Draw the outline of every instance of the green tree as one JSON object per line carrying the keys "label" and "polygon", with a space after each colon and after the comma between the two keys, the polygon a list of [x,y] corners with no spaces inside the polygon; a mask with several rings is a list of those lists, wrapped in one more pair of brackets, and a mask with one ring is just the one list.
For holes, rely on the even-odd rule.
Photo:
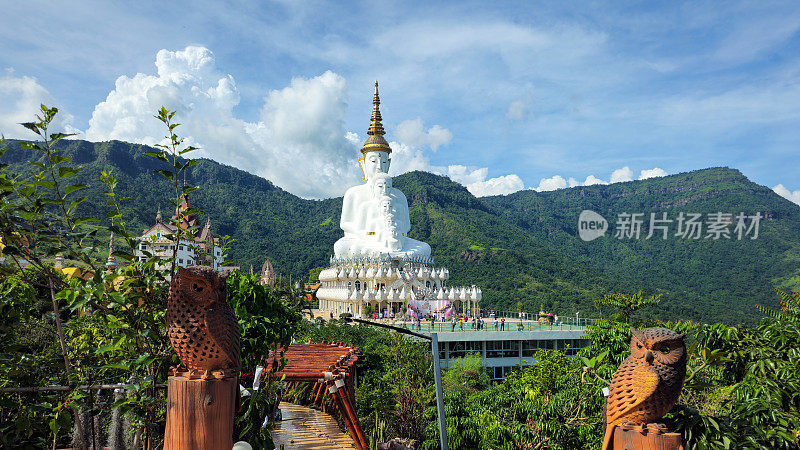
{"label": "green tree", "polygon": [[[265,417],[273,414],[277,406],[273,401],[279,397],[275,394],[281,387],[279,382],[263,383],[258,390],[252,389],[256,368],[270,352],[282,356],[287,349],[302,320],[302,315],[298,307],[298,300],[303,292],[290,286],[279,285],[272,287],[259,283],[259,275],[247,274],[237,270],[231,273],[227,279],[228,302],[232,306],[242,328],[241,349],[242,375],[239,382],[246,387],[248,395],[242,397],[241,413],[236,416],[236,431],[238,439],[247,441],[256,448],[271,448],[272,441],[269,432],[261,427]],[[280,363],[282,368],[285,363],[281,356]]]}
{"label": "green tree", "polygon": [[[132,252],[137,243],[124,214],[126,198],[118,194],[118,182],[112,170],[102,171],[98,178],[106,204],[108,226],[75,214],[89,197],[76,197],[87,185],[70,183],[81,171],[54,146],[67,135],[49,132],[49,127],[58,110],[43,105],[36,122],[22,124],[42,137],[42,142],[24,144],[23,149],[32,151],[31,170],[16,174],[0,166],[0,229],[4,259],[0,265],[0,311],[8,314],[0,329],[0,362],[13,360],[13,364],[0,364],[0,387],[60,385],[73,386],[97,383],[124,383],[128,394],[113,404],[131,423],[141,447],[147,450],[160,446],[164,427],[165,398],[158,389],[166,380],[168,367],[179,363],[166,337],[164,321],[169,276],[174,272],[174,254],[165,260],[148,253],[144,261],[134,260]],[[81,421],[72,420],[78,412],[93,415],[98,411],[95,392],[76,388],[64,394],[55,392],[0,394],[0,444],[17,448],[44,448],[68,446],[66,430],[74,426],[75,435],[82,436]],[[257,284],[255,277],[236,274],[229,280],[228,295],[243,327],[243,361],[251,368],[264,352],[288,346],[300,320],[300,293],[290,288],[269,289]],[[183,156],[191,150],[175,132],[174,113],[162,108],[156,118],[164,123],[169,133],[162,152],[150,152],[159,165],[156,171],[171,183],[175,196],[173,203],[178,213],[171,221],[177,231],[169,237],[175,242],[191,238],[195,230],[178,226],[193,209],[178,208],[183,196],[198,188],[177,182],[194,163]],[[98,232],[115,233],[121,246],[111,255],[124,263],[114,269],[102,270],[104,257],[95,246]],[[66,277],[50,265],[56,253],[62,253],[70,264],[77,264],[95,274],[89,279]],[[272,400],[262,395],[259,401],[247,400],[248,412],[242,417],[259,426],[263,416],[252,412]],[[89,420],[92,447],[100,447],[98,421]],[[245,419],[242,434],[253,431]],[[269,439],[261,433],[250,433],[257,438]]]}
{"label": "green tree", "polygon": [[616,311],[615,318],[630,325],[633,314],[642,307],[650,305],[657,305],[660,301],[662,294],[652,295],[648,297],[644,297],[642,289],[636,293],[632,295],[620,293],[614,293],[605,295],[602,300],[596,300],[595,303],[598,309],[602,307],[613,307]]}
{"label": "green tree", "polygon": [[314,283],[319,281],[319,273],[326,268],[322,266],[319,266],[309,270],[308,282],[310,283]]}

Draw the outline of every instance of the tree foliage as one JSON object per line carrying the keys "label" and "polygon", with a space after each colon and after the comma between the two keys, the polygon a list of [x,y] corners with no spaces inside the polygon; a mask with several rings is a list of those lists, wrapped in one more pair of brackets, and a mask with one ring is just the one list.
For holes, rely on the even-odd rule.
{"label": "tree foliage", "polygon": [[[446,407],[449,443],[452,449],[593,449],[599,446],[603,435],[604,405],[603,389],[608,387],[612,375],[619,365],[630,353],[630,327],[665,326],[687,334],[688,369],[685,386],[677,405],[664,419],[668,425],[683,433],[687,449],[758,449],[762,448],[795,449],[799,446],[800,414],[800,329],[792,319],[799,309],[790,301],[785,301],[786,309],[774,319],[766,319],[752,327],[734,327],[722,324],[703,325],[693,322],[659,322],[651,319],[628,324],[620,314],[613,320],[599,320],[586,331],[593,344],[571,359],[560,352],[543,350],[534,355],[535,365],[508,373],[503,381],[483,386],[471,372],[479,366],[480,359],[470,358],[457,362],[444,373]],[[434,425],[429,424],[430,433],[422,448],[438,448]],[[785,293],[780,297],[794,299],[798,293]],[[627,308],[630,302],[626,301],[619,306]]]}
{"label": "tree foliage", "polygon": [[644,297],[642,289],[636,293],[631,295],[619,293],[606,294],[602,299],[595,302],[599,310],[603,307],[611,307],[616,309],[616,319],[625,323],[630,323],[633,315],[636,311],[645,306],[653,305],[657,305],[660,301],[662,294],[652,295],[648,297]]}
{"label": "tree foliage", "polygon": [[[127,197],[119,192],[120,182],[113,170],[101,170],[93,184],[74,182],[87,174],[55,144],[68,135],[49,132],[49,126],[58,111],[43,105],[36,121],[22,125],[40,135],[41,141],[22,144],[32,169],[15,172],[7,165],[0,166],[0,228],[3,256],[0,266],[0,311],[4,316],[0,329],[0,388],[64,386],[72,390],[0,394],[0,445],[15,448],[45,448],[69,446],[70,429],[73,435],[90,434],[95,449],[105,441],[93,417],[101,412],[99,395],[93,390],[79,389],[81,385],[118,384],[128,393],[109,405],[118,410],[142,449],[157,448],[163,434],[166,403],[163,387],[169,367],[179,363],[167,339],[164,321],[169,276],[174,272],[174,257],[163,259],[148,253],[143,261],[132,258],[137,241],[127,214]],[[235,273],[228,281],[228,296],[244,330],[242,360],[250,375],[261,354],[288,346],[301,318],[300,292],[287,287],[268,288],[258,285],[256,277]],[[177,181],[195,162],[185,157],[194,147],[183,147],[172,112],[162,108],[155,117],[167,126],[165,152],[153,152],[148,156],[162,165],[155,172],[172,184],[175,232],[168,237],[176,241],[191,239],[195,229],[176,226],[188,215],[199,211],[177,209],[182,196],[198,188]],[[119,246],[112,255],[122,264],[104,269],[105,254],[97,250],[98,238],[114,232]],[[256,423],[259,431],[263,415],[247,413],[240,422],[240,432],[260,442],[269,436],[257,433],[246,422]],[[86,203],[103,204],[103,223],[79,214]],[[56,253],[64,256],[65,264],[78,266],[72,273],[89,275],[69,277],[52,266]],[[263,410],[272,400],[265,394],[247,399],[248,411]],[[267,386],[262,392],[274,391],[276,386]],[[87,422],[74,419],[79,416],[88,416]]]}

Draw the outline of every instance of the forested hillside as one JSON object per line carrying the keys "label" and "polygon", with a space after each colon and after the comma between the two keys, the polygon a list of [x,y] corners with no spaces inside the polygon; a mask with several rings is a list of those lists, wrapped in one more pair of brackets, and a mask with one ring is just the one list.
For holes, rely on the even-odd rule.
{"label": "forested hillside", "polygon": [[[543,193],[524,191],[506,196],[475,199],[463,186],[431,173],[413,172],[395,178],[394,185],[405,192],[409,200],[413,237],[430,243],[437,263],[450,267],[452,284],[483,286],[485,306],[512,309],[521,300],[529,311],[543,306],[560,314],[598,315],[592,302],[607,292],[644,290],[665,295],[661,304],[666,315],[708,321],[753,322],[758,316],[753,304],[774,304],[774,287],[797,289],[800,284],[800,207],[751,182],[735,169],[714,168],[666,177],[604,186],[590,186]],[[201,208],[211,221],[214,234],[235,237],[230,254],[241,267],[259,269],[265,258],[271,258],[280,274],[305,276],[311,268],[326,264],[334,242],[342,235],[338,225],[342,198],[318,201],[302,199],[244,171],[204,159],[188,170],[187,183],[203,187],[192,193],[192,205]],[[76,163],[85,165],[80,181],[94,186],[82,208],[96,218],[106,217],[97,175],[112,168],[119,181],[118,192],[131,198],[124,203],[132,230],[143,230],[152,224],[158,207],[170,214],[168,182],[151,173],[160,163],[143,153],[148,147],[116,141],[97,143],[74,140],[59,142],[59,148]],[[665,213],[674,220],[679,212],[704,214],[713,212],[763,214],[758,239],[653,239],[647,240],[647,223],[639,240],[611,238],[618,213]],[[583,209],[591,209],[604,216],[612,228],[606,236],[586,243],[577,236],[577,218]],[[9,150],[1,159],[17,171],[27,170],[30,154],[19,148],[19,141],[6,141]],[[298,167],[298,177],[313,177],[313,168]]]}
{"label": "forested hillside", "polygon": [[[580,187],[549,192],[521,191],[510,195],[484,198],[484,202],[495,208],[503,218],[529,232],[533,238],[547,242],[568,256],[591,260],[606,277],[653,292],[664,292],[662,305],[674,317],[691,317],[711,321],[738,322],[748,320],[743,316],[756,314],[752,307],[754,303],[769,304],[774,287],[797,290],[800,283],[800,207],[777,195],[771,190],[750,181],[737,170],[726,168],[711,168],[666,177],[608,185]],[[605,237],[587,243],[578,237],[578,215],[585,209],[596,211],[609,221],[610,230]],[[613,237],[619,214],[642,213],[644,223],[639,239]],[[703,227],[699,239],[677,236],[678,226],[677,220],[681,211],[686,218],[690,214],[702,214]],[[731,214],[730,237],[708,238],[708,216],[719,212]],[[734,231],[738,213],[748,215],[763,214],[756,239],[752,239],[755,230],[740,239]],[[667,239],[657,228],[652,238],[647,239],[651,212],[661,219],[666,212],[668,232]]]}

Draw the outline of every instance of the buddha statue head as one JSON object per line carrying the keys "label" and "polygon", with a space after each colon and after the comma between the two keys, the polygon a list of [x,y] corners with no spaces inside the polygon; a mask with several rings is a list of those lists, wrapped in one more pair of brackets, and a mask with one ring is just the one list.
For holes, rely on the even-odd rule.
{"label": "buddha statue head", "polygon": [[385,173],[381,172],[375,173],[370,181],[372,185],[372,194],[374,198],[379,199],[384,197],[388,197],[389,191],[392,187],[392,178]]}
{"label": "buddha statue head", "polygon": [[380,202],[380,211],[383,216],[392,218],[392,206],[391,199],[387,197],[383,198]]}
{"label": "buddha statue head", "polygon": [[364,175],[364,180],[372,180],[376,174],[384,174],[388,173],[391,160],[388,152],[381,151],[370,151],[364,154],[363,158],[358,158]]}

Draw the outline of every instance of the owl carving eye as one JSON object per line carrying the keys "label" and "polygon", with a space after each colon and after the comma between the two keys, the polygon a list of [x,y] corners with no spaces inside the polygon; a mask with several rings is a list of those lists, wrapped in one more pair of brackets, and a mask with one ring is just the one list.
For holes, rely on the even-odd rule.
{"label": "owl carving eye", "polygon": [[193,283],[192,288],[195,292],[201,292],[203,291],[203,287]]}
{"label": "owl carving eye", "polygon": [[671,349],[670,348],[668,345],[664,345],[660,347],[659,350],[660,351],[665,354],[669,353]]}
{"label": "owl carving eye", "polygon": [[642,344],[641,343],[637,341],[636,344],[637,348],[640,349],[642,348]]}

